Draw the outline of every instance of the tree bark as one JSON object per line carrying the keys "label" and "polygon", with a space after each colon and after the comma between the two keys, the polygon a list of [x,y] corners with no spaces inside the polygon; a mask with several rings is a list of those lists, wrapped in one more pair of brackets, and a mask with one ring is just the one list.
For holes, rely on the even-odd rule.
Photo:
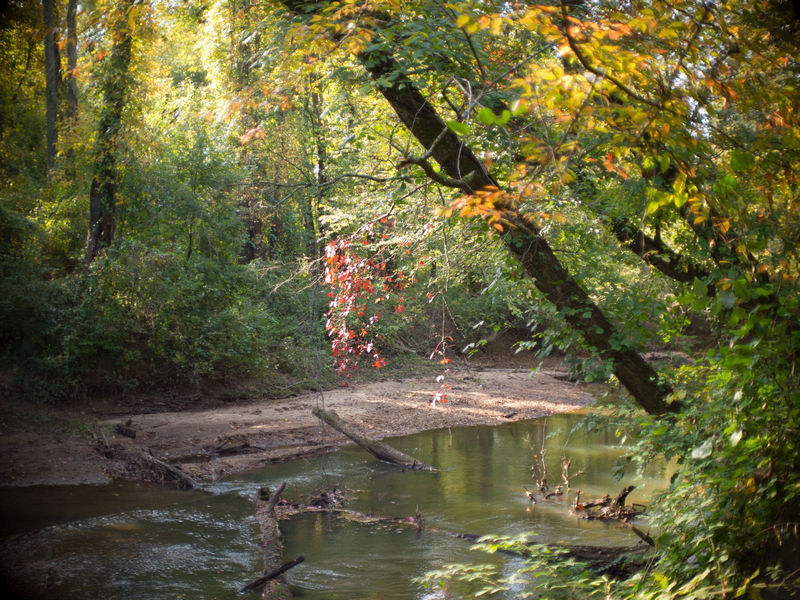
{"label": "tree bark", "polygon": [[616,218],[611,221],[611,228],[618,241],[648,264],[673,280],[684,283],[692,283],[696,278],[701,279],[708,278],[709,272],[693,264],[687,259],[681,256],[668,247],[659,239],[651,238],[625,218]]}
{"label": "tree bark", "polygon": [[128,13],[133,4],[133,0],[124,0],[113,19],[110,33],[114,39],[102,85],[104,104],[101,113],[95,150],[95,164],[90,190],[90,219],[85,260],[88,264],[104,249],[112,243],[115,225],[115,210],[117,182],[116,157],[116,146],[130,83],[129,69],[132,55],[133,35],[128,18]]}
{"label": "tree bark", "polygon": [[420,461],[381,442],[369,438],[356,431],[350,424],[343,420],[333,411],[327,411],[316,408],[311,412],[321,420],[346,436],[380,460],[392,463],[408,469],[417,470],[435,471],[436,469]]}
{"label": "tree bark", "polygon": [[[510,201],[501,199],[495,205],[504,228],[501,237],[506,247],[519,262],[542,294],[556,306],[567,323],[582,334],[587,344],[612,365],[613,371],[638,404],[649,413],[660,414],[677,409],[677,404],[668,405],[665,399],[671,390],[659,381],[658,373],[635,349],[628,346],[625,337],[619,333],[587,293],[560,262],[531,218],[521,213]],[[426,150],[426,155],[434,159],[448,176],[447,180],[434,172],[425,160],[411,161],[422,166],[428,176],[439,182],[470,193],[486,188],[499,188],[498,183],[470,148],[451,131],[435,109],[419,91],[376,33],[367,49],[358,57],[402,122]],[[309,15],[318,5],[300,0],[284,0],[284,5],[299,15]]]}
{"label": "tree bark", "polygon": [[44,44],[45,70],[46,120],[46,150],[48,171],[53,169],[55,164],[57,137],[57,117],[58,101],[59,67],[58,51],[56,45],[55,0],[43,0],[43,19],[45,31]]}

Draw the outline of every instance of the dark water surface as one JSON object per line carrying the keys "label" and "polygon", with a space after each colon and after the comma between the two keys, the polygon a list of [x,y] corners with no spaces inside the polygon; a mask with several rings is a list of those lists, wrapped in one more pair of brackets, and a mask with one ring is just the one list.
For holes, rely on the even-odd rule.
{"label": "dark water surface", "polygon": [[[667,485],[664,467],[655,467],[642,478],[631,474],[616,483],[611,474],[621,454],[612,431],[570,432],[582,416],[572,413],[494,427],[480,426],[438,430],[391,440],[393,446],[441,469],[439,473],[409,472],[378,462],[358,448],[347,448],[328,456],[276,465],[208,485],[204,491],[180,492],[138,484],[118,483],[109,486],[39,487],[0,491],[0,560],[3,577],[39,595],[48,588],[59,598],[82,599],[119,598],[149,600],[172,598],[238,598],[236,590],[261,572],[256,543],[258,536],[251,499],[260,485],[274,487],[286,480],[288,498],[303,497],[321,488],[338,486],[353,498],[348,507],[375,515],[405,517],[421,512],[427,526],[467,533],[511,535],[530,533],[543,543],[559,541],[600,545],[631,545],[637,540],[623,527],[575,519],[567,511],[575,493],[531,506],[522,486],[532,487],[531,464],[544,447],[551,486],[560,480],[562,456],[572,458],[571,473],[586,472],[572,481],[586,499],[617,492],[629,483],[638,486],[628,500],[643,503],[654,491]],[[399,527],[383,527],[347,522],[323,514],[308,514],[284,522],[287,560],[302,554],[307,560],[287,574],[298,598],[366,598],[402,600],[438,597],[413,579],[448,564],[486,561],[486,555],[470,551],[470,543],[440,534]],[[490,557],[513,570],[515,558]]]}

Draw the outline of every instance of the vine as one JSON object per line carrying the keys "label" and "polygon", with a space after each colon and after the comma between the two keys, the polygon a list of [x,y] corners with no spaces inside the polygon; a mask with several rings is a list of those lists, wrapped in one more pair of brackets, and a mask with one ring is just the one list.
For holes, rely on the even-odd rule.
{"label": "vine", "polygon": [[[359,360],[365,355],[371,359],[373,368],[381,368],[387,364],[379,348],[381,336],[377,326],[382,316],[379,304],[392,305],[395,313],[406,312],[404,294],[406,288],[416,282],[416,277],[404,275],[403,270],[392,268],[392,258],[386,255],[386,244],[375,244],[377,235],[376,229],[390,229],[395,223],[388,218],[384,217],[368,223],[350,236],[335,238],[325,246],[325,285],[331,288],[327,296],[331,298],[327,315],[326,328],[330,339],[337,374],[349,376],[358,369]],[[384,232],[379,235],[381,243],[388,238],[388,234]],[[364,255],[368,249],[374,249],[369,256]]]}

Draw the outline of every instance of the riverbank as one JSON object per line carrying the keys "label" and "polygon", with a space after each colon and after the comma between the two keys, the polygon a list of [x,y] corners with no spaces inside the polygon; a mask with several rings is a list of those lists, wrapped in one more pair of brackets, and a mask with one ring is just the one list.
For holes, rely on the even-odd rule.
{"label": "riverbank", "polygon": [[[359,383],[324,392],[309,393],[284,399],[263,398],[254,392],[194,398],[193,409],[174,410],[181,402],[153,399],[131,403],[130,398],[104,398],[81,408],[32,406],[5,400],[0,428],[0,486],[76,484],[103,484],[114,478],[156,480],[163,476],[134,458],[145,452],[178,467],[197,480],[207,480],[263,465],[327,452],[350,442],[344,436],[321,424],[310,412],[315,406],[333,410],[375,439],[446,427],[503,423],[576,410],[594,399],[585,389],[563,379],[560,360],[551,361],[533,375],[522,363],[510,368],[497,368],[459,360],[439,382],[434,375],[400,378],[368,383]],[[437,392],[446,392],[446,402],[431,403]]]}

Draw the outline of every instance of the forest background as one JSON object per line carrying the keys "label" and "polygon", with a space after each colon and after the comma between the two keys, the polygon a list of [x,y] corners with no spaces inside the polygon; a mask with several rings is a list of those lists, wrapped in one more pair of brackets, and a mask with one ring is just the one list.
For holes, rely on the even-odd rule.
{"label": "forest background", "polygon": [[[565,2],[549,5],[520,2],[318,2],[45,0],[5,3],[0,20],[2,203],[0,207],[0,328],[3,394],[52,403],[113,391],[248,378],[276,394],[331,385],[361,361],[382,368],[388,356],[417,352],[446,365],[453,352],[474,350],[498,332],[512,331],[520,349],[567,352],[583,380],[610,380],[628,391],[611,416],[640,464],[660,455],[679,464],[671,488],[654,505],[658,559],[630,580],[597,579],[580,568],[553,565],[549,581],[565,596],[598,589],[612,597],[787,597],[797,585],[799,421],[798,384],[798,156],[800,149],[798,46],[800,14],[792,2]],[[642,352],[664,347],[688,352],[695,360],[678,368],[648,364]],[[471,576],[454,568],[446,577]]]}

